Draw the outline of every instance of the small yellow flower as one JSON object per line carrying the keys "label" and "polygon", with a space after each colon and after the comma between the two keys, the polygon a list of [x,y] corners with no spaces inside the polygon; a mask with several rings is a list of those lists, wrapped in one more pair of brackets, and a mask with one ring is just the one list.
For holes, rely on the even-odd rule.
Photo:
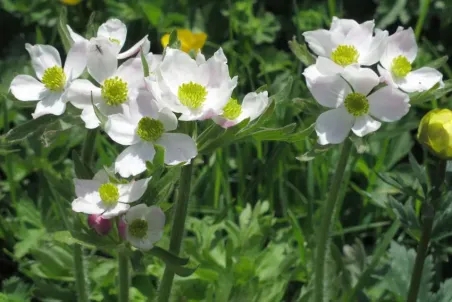
{"label": "small yellow flower", "polygon": [[75,5],[79,4],[82,0],[60,0],[60,2],[61,2],[68,5]]}
{"label": "small yellow flower", "polygon": [[[177,29],[177,36],[181,43],[181,50],[188,53],[192,49],[198,52],[204,45],[206,41],[207,36],[204,32],[197,33],[193,33],[189,30],[185,29]],[[169,44],[169,34],[165,34],[161,39],[162,46],[165,47]]]}
{"label": "small yellow flower", "polygon": [[419,126],[417,138],[418,138],[419,142],[426,146],[432,153],[442,159],[452,159],[452,111],[448,109],[434,109],[426,114],[422,119]]}

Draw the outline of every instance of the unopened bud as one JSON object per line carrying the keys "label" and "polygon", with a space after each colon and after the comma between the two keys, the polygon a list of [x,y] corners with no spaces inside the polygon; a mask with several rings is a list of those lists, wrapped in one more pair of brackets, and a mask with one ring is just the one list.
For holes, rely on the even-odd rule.
{"label": "unopened bud", "polygon": [[101,215],[92,214],[88,216],[88,222],[89,226],[95,230],[99,235],[107,235],[110,231],[112,227],[112,222],[108,219],[103,218]]}
{"label": "unopened bud", "polygon": [[433,154],[442,159],[452,159],[452,111],[448,109],[434,109],[427,113],[422,119],[419,126],[417,137],[420,143],[427,147]]}

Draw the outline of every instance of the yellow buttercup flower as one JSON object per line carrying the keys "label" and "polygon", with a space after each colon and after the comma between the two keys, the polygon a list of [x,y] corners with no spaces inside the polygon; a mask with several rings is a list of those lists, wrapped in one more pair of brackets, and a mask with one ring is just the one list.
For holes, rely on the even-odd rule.
{"label": "yellow buttercup flower", "polygon": [[[193,33],[187,29],[177,29],[177,36],[181,43],[181,50],[188,53],[192,49],[198,52],[204,45],[206,41],[207,36],[204,32],[197,33]],[[169,34],[165,34],[161,39],[162,46],[165,47],[169,44]]]}
{"label": "yellow buttercup flower", "polygon": [[452,159],[452,111],[448,109],[434,109],[426,114],[422,119],[419,126],[417,138],[418,138],[419,142],[426,146],[432,153],[442,159]]}
{"label": "yellow buttercup flower", "polygon": [[75,5],[79,4],[82,0],[60,0],[60,2],[61,2],[68,5]]}

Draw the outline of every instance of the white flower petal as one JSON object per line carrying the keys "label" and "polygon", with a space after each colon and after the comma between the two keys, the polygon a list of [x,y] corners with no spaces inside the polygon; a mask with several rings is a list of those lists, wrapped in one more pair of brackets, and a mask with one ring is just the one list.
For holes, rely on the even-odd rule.
{"label": "white flower petal", "polygon": [[126,236],[131,245],[143,251],[147,251],[153,248],[153,244],[152,241],[148,240],[146,239],[148,238],[136,238],[132,236],[131,236],[129,232],[127,232]]}
{"label": "white flower petal", "polygon": [[36,73],[38,79],[42,79],[42,77],[46,69],[56,66],[61,66],[61,59],[59,54],[57,50],[53,46],[47,45],[41,45],[39,44],[35,45],[27,44],[24,45],[26,49],[29,53],[32,61],[32,65]]}
{"label": "white flower petal", "polygon": [[[127,34],[127,28],[125,24],[119,20],[117,19],[109,19],[98,28],[97,36],[99,37],[103,37],[111,40],[118,40],[119,42],[119,48],[120,50],[123,46],[125,42]],[[116,41],[111,42],[116,43]]]}
{"label": "white flower petal", "polygon": [[63,114],[66,108],[66,102],[63,101],[61,93],[50,93],[40,101],[38,102],[34,112],[32,115],[34,119],[44,115],[50,114],[59,116],[59,115]]}
{"label": "white flower petal", "polygon": [[404,93],[397,89],[393,88],[389,86],[387,86],[380,89],[368,96],[369,106],[369,113],[374,117],[382,121],[389,122],[398,120],[404,116],[408,111],[410,107],[408,95]]}
{"label": "white flower petal", "polygon": [[168,108],[162,108],[158,113],[158,120],[163,123],[165,131],[166,132],[175,130],[177,127],[178,123],[176,115]]}
{"label": "white flower petal", "polygon": [[387,46],[381,57],[380,61],[383,67],[388,70],[391,70],[391,66],[394,58],[401,56],[405,56],[412,63],[416,57],[418,49],[415,36],[412,28],[407,28],[409,29],[399,31],[395,33],[388,38]]}
{"label": "white flower petal", "polygon": [[407,74],[405,78],[401,79],[396,79],[396,82],[401,89],[409,93],[414,92],[420,92],[428,90],[441,81],[443,76],[439,71],[430,67],[423,67],[419,69],[411,72]]}
{"label": "white flower petal", "polygon": [[77,197],[83,198],[88,201],[92,202],[96,202],[100,201],[100,197],[98,191],[98,190],[102,183],[96,180],[95,180],[74,179],[75,192]]}
{"label": "white flower petal", "polygon": [[112,140],[122,145],[131,145],[135,144],[141,140],[136,133],[137,128],[137,124],[135,124],[123,114],[115,114],[108,117],[108,120],[105,125],[105,131]]}
{"label": "white flower petal", "polygon": [[77,79],[72,82],[68,88],[65,96],[65,100],[68,101],[78,109],[83,109],[87,107],[92,107],[91,94],[93,97],[93,101],[96,105],[101,99],[101,89],[92,84],[89,80],[83,79]]}
{"label": "white flower petal", "polygon": [[394,81],[392,74],[387,70],[382,67],[383,66],[378,65],[377,67],[380,74],[380,82],[384,83],[395,88],[398,88],[398,86]]}
{"label": "white flower petal", "polygon": [[340,107],[335,109],[329,110],[321,114],[317,119],[315,129],[319,138],[319,142],[321,145],[332,144],[338,144],[343,142],[347,137],[354,123],[355,118],[347,112],[344,107]]}
{"label": "white flower petal", "polygon": [[142,179],[137,181],[133,181],[128,184],[118,184],[117,186],[120,194],[119,201],[125,203],[129,203],[134,202],[138,200],[142,197],[146,190],[151,177],[150,178]]}
{"label": "white flower petal", "polygon": [[342,72],[344,69],[343,67],[335,63],[335,62],[328,58],[322,57],[319,56],[316,61],[315,67],[316,65],[318,72],[322,75],[334,75]]}
{"label": "white flower petal", "polygon": [[110,77],[114,74],[117,69],[118,62],[116,57],[117,55],[113,46],[112,45],[113,43],[102,37],[91,39],[88,48],[87,69],[90,74],[98,83],[102,83],[106,79]]}
{"label": "white flower petal", "polygon": [[310,49],[316,54],[320,56],[328,57],[329,58],[333,49],[337,47],[337,42],[335,37],[333,37],[334,33],[323,29],[312,31],[308,31],[303,33],[306,43],[308,43]]}
{"label": "white flower petal", "polygon": [[[201,65],[202,73],[208,75],[208,83],[206,83],[208,86],[217,88],[222,86],[225,82],[232,81],[229,75],[229,71],[227,63],[227,59],[222,49],[223,48],[219,48],[212,57],[207,60],[206,63]],[[200,84],[202,84],[201,82],[205,82],[207,80],[201,80]]]}
{"label": "white flower petal", "polygon": [[75,213],[76,212],[88,214],[99,214],[104,213],[105,209],[100,201],[96,202],[91,202],[83,198],[76,198],[72,203],[72,209]]}
{"label": "white flower petal", "polygon": [[98,182],[98,183],[102,184],[110,182],[109,176],[105,168],[103,168],[100,170],[94,175],[93,180],[94,181]]}
{"label": "white flower petal", "polygon": [[155,154],[155,150],[152,144],[146,143],[140,143],[127,147],[117,158],[115,162],[115,171],[119,173],[122,177],[126,178],[130,176],[134,176],[140,174],[146,170],[146,161],[152,161]]}
{"label": "white flower petal", "polygon": [[363,94],[367,96],[373,88],[379,84],[380,80],[377,74],[372,70],[368,68],[361,68],[357,65],[348,65],[344,70],[342,75],[348,82],[352,87],[355,92]]}
{"label": "white flower petal", "polygon": [[145,219],[146,215],[149,211],[149,209],[145,204],[141,203],[130,208],[130,209],[125,215],[125,220],[127,224],[129,224],[135,220],[138,219]]}
{"label": "white flower petal", "polygon": [[130,206],[130,205],[122,203],[119,203],[114,206],[115,207],[107,208],[104,213],[103,211],[102,217],[106,219],[109,219],[120,215],[127,212],[129,210]]}
{"label": "white flower petal", "polygon": [[366,21],[358,26],[351,29],[347,34],[343,42],[344,45],[351,45],[355,46],[361,56],[369,48],[372,41],[373,31],[374,25],[374,21]]}
{"label": "white flower petal", "polygon": [[318,103],[326,107],[332,108],[336,108],[342,104],[346,96],[352,92],[351,88],[343,78],[338,74],[337,75],[327,76],[323,76],[312,79],[307,78],[307,85],[310,91]]}
{"label": "white flower petal", "polygon": [[148,53],[150,49],[150,42],[148,38],[148,34],[146,36],[126,51],[125,51],[121,53],[117,56],[117,59],[124,59],[140,53],[140,50],[142,50],[144,54]]}
{"label": "white flower petal", "polygon": [[349,19],[341,19],[334,16],[333,16],[331,25],[330,30],[331,31],[340,33],[345,37],[350,31],[352,29],[359,26],[359,25],[355,20]]}
{"label": "white flower petal", "polygon": [[80,42],[74,43],[68,53],[65,63],[64,67],[64,71],[66,75],[68,80],[70,81],[77,78],[82,74],[85,69],[87,63],[88,45],[88,41],[84,40]]}
{"label": "white flower petal", "polygon": [[159,232],[163,231],[163,230],[165,223],[166,218],[164,213],[159,207],[155,206],[151,206],[146,214],[146,219],[148,223],[149,231],[150,232]]}
{"label": "white flower petal", "polygon": [[247,94],[244,98],[242,104],[242,112],[246,114],[247,117],[250,117],[250,122],[258,117],[264,112],[267,107],[269,103],[268,93],[269,92],[265,91],[260,93],[252,92]]}
{"label": "white flower petal", "polygon": [[100,124],[100,122],[95,113],[93,106],[89,106],[91,107],[86,107],[83,109],[80,117],[85,123],[85,127],[88,129],[93,129],[97,128]]}
{"label": "white flower petal", "polygon": [[17,75],[11,83],[10,89],[15,98],[21,101],[36,101],[41,99],[47,94],[47,90],[43,84],[31,76],[27,75]]}
{"label": "white flower petal", "polygon": [[123,80],[128,83],[128,89],[143,88],[145,83],[144,78],[144,73],[141,60],[140,58],[131,58],[124,62],[116,71],[113,76],[117,76]]}
{"label": "white flower petal", "polygon": [[375,120],[368,115],[363,115],[365,116],[360,116],[356,118],[355,122],[352,128],[352,130],[357,136],[362,137],[370,133],[374,132],[380,128],[381,124],[380,122]]}
{"label": "white flower petal", "polygon": [[144,90],[140,90],[136,100],[129,103],[129,110],[130,120],[137,124],[141,118],[145,117],[149,117],[154,119],[158,119],[158,113],[159,109],[153,95],[148,91]]}
{"label": "white flower petal", "polygon": [[74,32],[70,26],[68,25],[66,25],[67,28],[71,37],[75,44],[76,43],[84,41],[89,41],[80,35]]}
{"label": "white flower petal", "polygon": [[376,33],[375,37],[373,37],[368,49],[362,50],[358,59],[359,64],[363,65],[367,65],[369,66],[379,62],[383,52],[387,45],[388,37],[388,31],[382,31],[376,28]]}
{"label": "white flower petal", "polygon": [[175,133],[164,133],[160,139],[156,141],[156,144],[161,145],[165,150],[165,163],[169,165],[176,165],[180,163],[188,162],[192,159],[197,155],[197,149],[195,141],[189,136],[185,134]]}

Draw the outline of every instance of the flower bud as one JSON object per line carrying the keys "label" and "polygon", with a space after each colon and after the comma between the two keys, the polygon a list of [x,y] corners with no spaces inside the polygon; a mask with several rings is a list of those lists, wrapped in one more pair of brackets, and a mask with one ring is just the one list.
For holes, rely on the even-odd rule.
{"label": "flower bud", "polygon": [[123,240],[126,240],[126,230],[127,226],[125,221],[124,220],[124,216],[121,216],[119,219],[118,226],[117,224],[118,230],[118,232],[120,236]]}
{"label": "flower bud", "polygon": [[108,234],[110,231],[112,227],[112,222],[108,219],[102,218],[102,216],[100,215],[93,214],[88,216],[88,225],[95,230],[98,234],[103,236]]}
{"label": "flower bud", "polygon": [[419,126],[417,138],[419,142],[425,146],[436,156],[442,159],[452,159],[452,111],[448,109],[434,109],[427,113],[422,119]]}

